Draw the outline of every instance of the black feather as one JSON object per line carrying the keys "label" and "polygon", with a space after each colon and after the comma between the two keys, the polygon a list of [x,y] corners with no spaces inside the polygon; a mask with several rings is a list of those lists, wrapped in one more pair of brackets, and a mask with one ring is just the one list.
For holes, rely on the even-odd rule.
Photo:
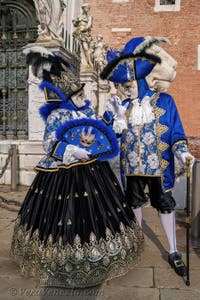
{"label": "black feather", "polygon": [[149,38],[145,39],[142,43],[137,46],[133,52],[135,54],[137,54],[141,52],[145,52],[145,50],[150,48],[153,44],[156,44],[160,42],[165,43],[170,43],[168,39],[164,37],[155,37],[153,38]]}
{"label": "black feather", "polygon": [[52,84],[52,80],[50,75],[52,74],[48,71],[47,70],[43,70],[43,80],[46,81],[51,82]]}
{"label": "black feather", "polygon": [[133,53],[122,55],[119,57],[113,60],[109,63],[107,65],[100,74],[100,78],[104,80],[108,78],[112,71],[121,63],[123,63],[131,59],[146,59],[151,61],[154,63],[161,63],[161,59],[158,56],[144,52],[142,52],[138,54],[133,54]]}

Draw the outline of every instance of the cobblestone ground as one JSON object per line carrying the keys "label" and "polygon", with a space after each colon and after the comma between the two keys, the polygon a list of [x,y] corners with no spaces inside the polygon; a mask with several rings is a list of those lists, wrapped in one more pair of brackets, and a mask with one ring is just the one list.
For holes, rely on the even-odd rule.
{"label": "cobblestone ground", "polygon": [[[183,278],[176,275],[167,262],[167,242],[160,224],[160,220],[155,210],[150,207],[143,208],[145,241],[144,250],[136,267],[124,276],[112,280],[105,283],[99,287],[81,290],[76,289],[42,288],[34,278],[24,278],[20,276],[17,265],[12,262],[9,257],[9,252],[14,222],[17,215],[17,209],[20,209],[15,204],[9,205],[2,201],[3,198],[10,200],[16,200],[22,202],[27,191],[27,187],[18,187],[17,191],[11,192],[9,186],[0,186],[0,300],[20,300],[24,299],[39,300],[56,300],[60,299],[79,300],[119,300],[123,299],[130,300],[200,300],[200,251],[191,248],[190,261],[190,277],[191,285],[187,287]],[[185,260],[185,240],[184,211],[180,210],[176,212],[177,220],[177,245]]]}

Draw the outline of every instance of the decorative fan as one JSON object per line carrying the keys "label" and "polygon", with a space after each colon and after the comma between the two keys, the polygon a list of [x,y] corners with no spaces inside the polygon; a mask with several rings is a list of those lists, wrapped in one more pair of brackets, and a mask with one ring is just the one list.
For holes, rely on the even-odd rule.
{"label": "decorative fan", "polygon": [[65,122],[65,124],[61,126],[57,129],[56,136],[59,141],[63,141],[69,144],[75,145],[81,148],[85,149],[91,153],[90,158],[96,158],[99,160],[106,160],[112,158],[118,154],[119,148],[116,136],[112,129],[106,125],[102,120],[97,120],[84,118],[82,119],[72,120]]}

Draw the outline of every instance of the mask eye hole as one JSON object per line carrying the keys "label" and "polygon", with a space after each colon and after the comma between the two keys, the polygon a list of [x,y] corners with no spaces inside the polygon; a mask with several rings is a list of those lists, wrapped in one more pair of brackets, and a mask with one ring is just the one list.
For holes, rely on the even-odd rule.
{"label": "mask eye hole", "polygon": [[77,96],[78,97],[83,97],[83,92],[82,91],[78,93]]}
{"label": "mask eye hole", "polygon": [[130,88],[130,84],[128,83],[124,83],[123,85],[124,89],[126,89]]}

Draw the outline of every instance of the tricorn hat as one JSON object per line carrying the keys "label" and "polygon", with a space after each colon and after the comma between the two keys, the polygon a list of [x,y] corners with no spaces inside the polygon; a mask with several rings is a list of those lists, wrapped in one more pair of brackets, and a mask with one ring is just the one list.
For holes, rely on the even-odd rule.
{"label": "tricorn hat", "polygon": [[133,38],[129,41],[125,45],[123,50],[121,51],[112,50],[108,51],[107,56],[108,64],[103,70],[100,75],[101,79],[106,79],[113,82],[118,83],[123,83],[129,81],[143,79],[151,72],[154,67],[156,63],[160,63],[161,59],[156,55],[145,52],[149,48],[154,44],[159,42],[163,42],[167,43],[169,41],[165,38],[161,37],[148,38],[142,37],[136,37],[138,38]]}

